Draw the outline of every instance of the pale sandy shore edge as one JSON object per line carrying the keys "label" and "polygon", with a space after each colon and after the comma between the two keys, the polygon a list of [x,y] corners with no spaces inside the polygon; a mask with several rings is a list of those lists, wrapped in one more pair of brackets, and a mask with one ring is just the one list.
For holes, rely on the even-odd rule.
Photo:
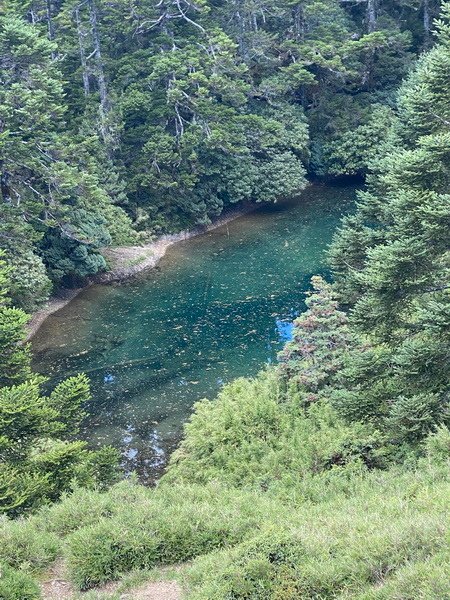
{"label": "pale sandy shore edge", "polygon": [[125,280],[145,270],[154,268],[164,256],[169,247],[179,242],[201,235],[224,225],[237,218],[255,210],[261,204],[249,203],[232,209],[207,226],[202,226],[174,234],[170,234],[161,236],[149,244],[138,246],[108,247],[101,250],[111,269],[93,276],[83,287],[61,291],[57,296],[50,298],[46,304],[33,314],[27,326],[27,341],[31,340],[47,318],[47,317],[61,309],[74,299],[81,291],[93,284],[100,283],[110,283]]}

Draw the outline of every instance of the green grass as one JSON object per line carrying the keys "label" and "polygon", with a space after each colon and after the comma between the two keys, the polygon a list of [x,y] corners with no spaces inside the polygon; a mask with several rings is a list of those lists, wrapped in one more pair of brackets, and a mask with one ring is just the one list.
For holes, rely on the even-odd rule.
{"label": "green grass", "polygon": [[[190,600],[332,600],[448,600],[450,473],[448,463],[450,434],[444,426],[426,440],[421,449],[423,458],[411,452],[407,464],[381,469],[389,459],[387,447],[374,429],[358,424],[348,425],[341,422],[328,404],[320,401],[306,413],[284,399],[270,371],[253,380],[239,380],[226,387],[216,402],[200,402],[187,429],[187,437],[157,488],[146,488],[133,481],[123,481],[106,492],[81,489],[25,519],[0,521],[0,564],[7,565],[10,591],[1,600],[16,600],[14,594],[22,585],[34,593],[30,575],[36,577],[58,558],[64,560],[73,583],[82,591],[113,580],[121,580],[118,590],[129,589],[168,567],[183,564],[183,570],[176,572]],[[118,598],[121,591],[105,594],[92,590],[85,598]]]}
{"label": "green grass", "polygon": [[[364,598],[385,599],[411,587],[411,581],[420,580],[426,598],[446,599],[445,592],[433,596],[433,589],[445,589],[444,567],[448,568],[448,534],[450,485],[445,468],[424,464],[415,471],[368,472],[352,483],[352,496],[343,491],[319,503],[290,504],[267,493],[228,487],[214,482],[207,485],[164,485],[154,490],[125,481],[106,493],[78,491],[61,502],[43,510],[28,520],[3,523],[2,560],[24,571],[34,572],[45,567],[59,554],[65,557],[75,584],[82,590],[132,573],[136,584],[156,566],[171,565],[195,559],[183,580],[193,600],[296,598]],[[432,567],[433,579],[427,576],[425,565]]]}
{"label": "green grass", "polygon": [[356,594],[343,595],[341,600],[450,600],[449,566],[450,562],[449,548],[430,557],[407,563],[396,571],[391,577],[387,578],[379,585],[370,585]]}
{"label": "green grass", "polygon": [[28,571],[32,573],[38,572],[53,562],[61,551],[61,542],[60,538],[51,532],[47,531],[45,527],[39,527],[36,519],[32,518],[30,519],[20,519],[16,521],[10,521],[6,519],[0,520],[0,563],[5,563],[12,567]]}
{"label": "green grass", "polygon": [[113,516],[100,519],[97,523],[81,527],[66,539],[66,555],[73,580],[82,590],[118,577],[134,569],[148,569],[158,565],[170,565],[186,561],[215,549],[234,545],[255,532],[269,513],[275,509],[276,503],[272,500],[264,498],[255,500],[254,494],[240,491],[228,490],[222,486],[168,486],[160,490],[146,490],[139,499],[135,498],[132,504],[122,503]]}
{"label": "green grass", "polygon": [[[424,564],[436,564],[437,575],[432,579],[426,574],[425,586],[433,584],[436,590],[445,588],[445,569],[449,567],[448,545],[450,484],[446,481],[429,486],[430,482],[410,474],[378,482],[372,477],[355,497],[346,500],[340,499],[293,512],[288,520],[273,518],[261,533],[231,549],[210,554],[197,560],[190,571],[188,578],[191,600],[245,600],[269,600],[355,598],[403,598],[400,586],[405,586],[405,574],[416,579],[424,570]],[[438,599],[448,597],[442,594],[428,597]],[[450,586],[447,580],[447,595]]]}
{"label": "green grass", "polygon": [[0,564],[0,600],[39,600],[41,596],[39,588],[35,581],[27,574],[25,572],[17,570],[5,564]]}

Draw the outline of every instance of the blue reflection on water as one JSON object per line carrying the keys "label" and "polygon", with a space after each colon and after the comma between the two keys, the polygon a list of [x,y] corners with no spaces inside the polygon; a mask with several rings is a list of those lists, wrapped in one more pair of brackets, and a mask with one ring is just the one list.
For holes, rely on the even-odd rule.
{"label": "blue reflection on water", "polygon": [[293,340],[294,324],[292,321],[284,321],[280,319],[276,319],[276,328],[279,338],[280,342],[287,342]]}

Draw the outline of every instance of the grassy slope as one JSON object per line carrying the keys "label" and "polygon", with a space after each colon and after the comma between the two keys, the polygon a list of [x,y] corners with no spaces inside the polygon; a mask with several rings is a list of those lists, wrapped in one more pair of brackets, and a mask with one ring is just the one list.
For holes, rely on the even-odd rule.
{"label": "grassy slope", "polygon": [[[1,531],[0,560],[23,572],[35,575],[63,556],[73,581],[81,590],[118,578],[133,570],[194,560],[186,571],[185,582],[189,597],[196,600],[255,599],[402,599],[450,599],[447,575],[450,562],[448,537],[450,484],[448,465],[445,460],[447,437],[444,444],[429,444],[429,457],[411,461],[411,467],[367,470],[359,452],[371,439],[373,452],[380,454],[373,432],[361,426],[348,427],[340,423],[327,405],[317,406],[307,416],[289,403],[281,403],[274,376],[269,372],[254,380],[239,380],[226,388],[217,402],[200,404],[187,431],[187,439],[174,459],[172,467],[157,489],[148,489],[131,482],[123,482],[106,493],[79,490],[60,503],[44,509],[27,520],[3,523]],[[12,595],[2,592],[6,600],[32,598],[37,596]]]}

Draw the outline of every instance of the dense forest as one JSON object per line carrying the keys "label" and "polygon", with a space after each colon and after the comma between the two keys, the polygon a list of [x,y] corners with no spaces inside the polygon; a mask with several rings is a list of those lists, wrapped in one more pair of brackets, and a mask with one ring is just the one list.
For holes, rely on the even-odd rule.
{"label": "dense forest", "polygon": [[308,176],[364,175],[375,152],[386,137],[392,121],[396,90],[418,55],[432,43],[431,24],[440,7],[433,0],[392,2],[369,0],[285,0],[149,1],[119,0],[7,0],[1,10],[1,116],[0,174],[2,202],[1,239],[11,271],[10,294],[16,306],[33,311],[56,287],[77,285],[85,278],[107,267],[99,248],[112,244],[138,243],[159,232],[175,231],[197,224],[207,223],[231,204],[246,201],[272,202],[303,190]]}
{"label": "dense forest", "polygon": [[[176,579],[185,598],[201,600],[449,600],[450,346],[449,263],[450,191],[450,5],[426,1],[352,0],[111,0],[7,0],[0,9],[0,248],[0,512],[0,600],[44,600],[38,583],[57,563],[77,590],[88,590],[112,580],[122,580],[114,591],[87,592],[83,598],[119,598],[145,579]],[[300,193],[314,177],[364,177],[355,212],[343,218],[327,254],[333,280],[313,276],[306,309],[295,321],[293,335],[274,364],[252,379],[239,379],[225,386],[217,399],[200,401],[186,426],[184,438],[156,488],[143,487],[134,480],[122,481],[114,448],[92,449],[77,438],[90,392],[86,375],[71,377],[50,390],[31,368],[30,349],[24,342],[28,315],[60,287],[77,285],[108,266],[99,250],[108,245],[142,244],[157,235],[208,223],[233,203],[272,202]]]}

